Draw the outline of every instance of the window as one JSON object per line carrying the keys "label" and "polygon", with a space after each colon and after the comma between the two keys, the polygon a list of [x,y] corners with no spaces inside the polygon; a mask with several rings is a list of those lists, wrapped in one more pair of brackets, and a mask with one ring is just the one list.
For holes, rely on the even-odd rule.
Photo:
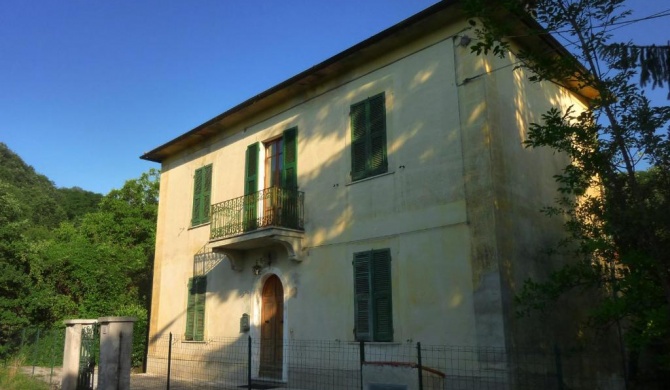
{"label": "window", "polygon": [[350,111],[352,137],[351,146],[351,157],[352,161],[351,176],[354,181],[387,172],[386,125],[385,94],[381,93],[351,106]]}
{"label": "window", "polygon": [[209,222],[209,217],[211,198],[212,174],[212,166],[211,164],[195,170],[194,181],[194,187],[193,204],[191,225],[194,226]]}
{"label": "window", "polygon": [[189,279],[188,288],[187,313],[185,337],[186,340],[195,341],[204,341],[204,336],[206,285],[207,283],[206,276],[198,276]]}
{"label": "window", "polygon": [[355,253],[353,262],[354,270],[355,324],[355,335],[357,341],[393,341],[391,277],[391,257],[389,248],[364,252]]}

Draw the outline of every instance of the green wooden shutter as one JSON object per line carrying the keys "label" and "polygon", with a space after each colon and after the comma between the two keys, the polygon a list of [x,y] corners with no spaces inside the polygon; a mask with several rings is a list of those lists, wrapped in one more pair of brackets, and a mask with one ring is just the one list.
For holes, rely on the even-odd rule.
{"label": "green wooden shutter", "polygon": [[193,289],[193,284],[194,278],[190,278],[188,284],[187,307],[187,313],[185,335],[185,340],[193,340],[194,329],[195,311],[195,295],[192,293]]}
{"label": "green wooden shutter", "polygon": [[297,171],[297,128],[291,128],[283,132],[283,162],[282,181],[281,186],[284,190],[280,191],[281,211],[281,222],[285,227],[298,228],[298,220]]}
{"label": "green wooden shutter", "polygon": [[206,276],[196,277],[194,281],[195,289],[195,309],[194,332],[194,341],[204,341],[205,313],[206,288],[207,282]]}
{"label": "green wooden shutter", "polygon": [[368,99],[369,148],[368,167],[367,166],[369,175],[374,175],[387,172],[386,136],[386,123],[385,96],[383,93]]}
{"label": "green wooden shutter", "polygon": [[248,146],[246,153],[245,170],[245,195],[257,192],[258,190],[258,165],[259,147],[259,143],[255,143]]}
{"label": "green wooden shutter", "polygon": [[211,201],[212,171],[212,166],[211,164],[195,170],[194,179],[194,192],[193,199],[192,220],[191,222],[192,226],[198,225],[209,221],[209,212]]}
{"label": "green wooden shutter", "polygon": [[283,162],[282,183],[280,187],[293,190],[297,188],[297,128],[291,128],[283,132]]}
{"label": "green wooden shutter", "polygon": [[209,222],[209,218],[211,203],[212,177],[212,166],[211,164],[203,168],[203,179],[202,202],[202,206],[201,223]]}
{"label": "green wooden shutter", "polygon": [[198,341],[204,341],[205,310],[206,290],[206,276],[200,276],[189,279],[188,286],[187,314],[185,336],[185,340]]}
{"label": "green wooden shutter", "polygon": [[355,253],[353,262],[354,270],[354,294],[355,300],[354,304],[355,314],[355,336],[357,341],[372,341],[372,334],[371,297],[370,274],[371,252],[362,252],[360,253]]}
{"label": "green wooden shutter", "polygon": [[203,181],[203,170],[198,168],[195,172],[194,179],[193,205],[192,212],[192,219],[191,224],[192,226],[200,224],[200,215],[203,201],[202,197]]}
{"label": "green wooden shutter", "polygon": [[386,136],[386,121],[385,94],[381,93],[351,106],[350,112],[352,135],[351,148],[352,168],[351,175],[353,180],[358,180],[367,177],[387,172],[388,168],[387,159]]}
{"label": "green wooden shutter", "polygon": [[392,304],[391,269],[391,258],[389,249],[377,250],[372,252],[372,273],[371,277],[373,309],[373,329],[374,341],[393,341]]}
{"label": "green wooden shutter", "polygon": [[259,143],[255,143],[248,146],[246,153],[245,172],[245,188],[244,209],[243,225],[245,231],[256,229],[257,217],[257,200],[255,195],[258,190],[258,169]]}
{"label": "green wooden shutter", "polygon": [[351,174],[352,180],[358,180],[366,177],[367,167],[367,141],[366,106],[366,101],[365,101],[352,105],[350,109],[351,129],[352,133],[351,150]]}

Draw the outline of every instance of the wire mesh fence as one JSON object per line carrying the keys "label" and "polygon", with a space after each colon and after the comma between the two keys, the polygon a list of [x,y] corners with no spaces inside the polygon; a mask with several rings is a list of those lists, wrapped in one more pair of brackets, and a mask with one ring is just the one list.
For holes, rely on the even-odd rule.
{"label": "wire mesh fence", "polygon": [[553,347],[543,351],[518,349],[510,352],[502,348],[423,345],[419,343],[365,343],[341,341],[289,340],[276,343],[246,337],[210,340],[203,342],[188,342],[177,336],[168,335],[156,339],[150,344],[146,374],[132,376],[132,389],[299,389],[303,390],[398,389],[442,390],[447,389],[469,390],[508,389],[616,389],[625,387],[618,360],[610,356],[590,355],[584,351],[566,352]]}
{"label": "wire mesh fence", "polygon": [[44,329],[38,328],[25,328],[20,330],[0,334],[0,363],[3,367],[12,367],[20,371],[24,374],[36,377],[51,385],[56,385],[60,383],[60,368],[62,364],[64,345],[65,333],[63,328]]}
{"label": "wire mesh fence", "polygon": [[[543,350],[535,349],[428,345],[413,342],[367,343],[333,340],[299,340],[269,341],[247,337],[210,339],[203,342],[188,341],[176,335],[164,335],[150,341],[146,364],[146,373],[131,375],[131,388],[143,390],[176,389],[309,389],[320,390],[381,389],[460,390],[557,389],[611,389],[624,388],[620,357],[585,351],[570,351],[552,347]],[[0,335],[0,363],[4,366],[19,367],[24,374],[34,376],[54,386],[60,383],[65,331],[58,329],[28,329]]]}

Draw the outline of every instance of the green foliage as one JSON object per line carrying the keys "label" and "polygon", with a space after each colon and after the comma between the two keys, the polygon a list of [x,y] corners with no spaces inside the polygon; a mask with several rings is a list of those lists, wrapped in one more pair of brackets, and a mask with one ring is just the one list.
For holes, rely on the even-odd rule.
{"label": "green foliage", "polygon": [[4,182],[8,186],[5,190],[15,198],[24,217],[31,223],[30,227],[41,228],[54,228],[65,218],[65,214],[58,204],[58,195],[53,183],[44,176],[36,173],[33,168],[27,165],[4,144],[0,142],[0,182]]}
{"label": "green foliage", "polygon": [[4,145],[0,144],[0,251],[0,345],[9,345],[13,334],[26,327],[51,327],[68,318],[97,318],[102,316],[125,315],[137,317],[136,330],[136,349],[133,353],[134,363],[140,362],[144,353],[148,312],[149,308],[158,200],[158,171],[152,170],[103,196],[76,188],[57,190],[47,178],[36,173]]}
{"label": "green foliage", "polygon": [[57,190],[60,195],[60,207],[64,210],[66,217],[69,221],[74,221],[88,213],[96,211],[103,195],[84,190],[78,187],[73,187],[71,188],[60,188]]}

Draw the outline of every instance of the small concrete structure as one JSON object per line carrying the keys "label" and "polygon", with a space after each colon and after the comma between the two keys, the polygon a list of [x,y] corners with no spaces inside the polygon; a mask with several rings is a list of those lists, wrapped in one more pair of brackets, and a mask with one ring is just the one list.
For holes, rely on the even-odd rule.
{"label": "small concrete structure", "polygon": [[102,317],[97,320],[100,325],[100,352],[98,390],[126,390],[130,389],[130,374],[133,331],[133,327],[136,317]]}
{"label": "small concrete structure", "polygon": [[77,380],[80,362],[81,337],[83,328],[91,328],[99,321],[91,319],[74,319],[63,321],[66,326],[66,331],[63,358],[63,367],[61,385],[61,390],[75,390],[77,385]]}

